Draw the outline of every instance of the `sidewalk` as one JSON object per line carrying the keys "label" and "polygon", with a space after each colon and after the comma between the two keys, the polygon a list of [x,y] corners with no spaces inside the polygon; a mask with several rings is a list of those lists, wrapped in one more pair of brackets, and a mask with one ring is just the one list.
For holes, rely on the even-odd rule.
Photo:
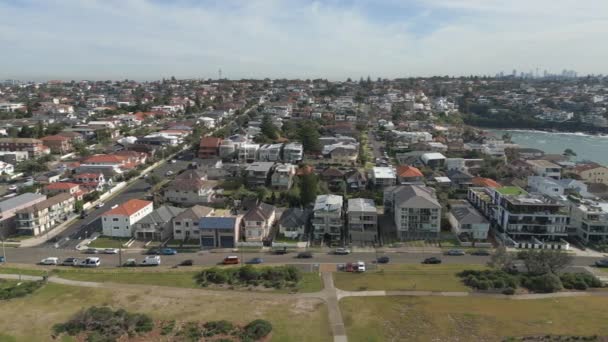
{"label": "sidewalk", "polygon": [[21,241],[19,247],[21,248],[34,247],[44,243],[49,240],[63,232],[66,229],[77,219],[79,218],[79,215],[73,215],[64,222],[54,228],[47,233],[43,234],[39,236],[27,239]]}

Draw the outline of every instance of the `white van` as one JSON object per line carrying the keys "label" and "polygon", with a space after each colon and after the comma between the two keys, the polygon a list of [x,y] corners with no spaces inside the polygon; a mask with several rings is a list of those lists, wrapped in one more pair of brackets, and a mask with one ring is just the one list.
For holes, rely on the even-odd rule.
{"label": "white van", "polygon": [[87,257],[86,259],[82,260],[80,264],[78,265],[81,267],[99,267],[100,265],[100,258],[96,257]]}
{"label": "white van", "polygon": [[41,260],[40,264],[43,265],[58,265],[58,263],[59,259],[56,257],[49,257],[42,260]]}
{"label": "white van", "polygon": [[159,266],[161,263],[161,257],[157,255],[149,255],[151,256],[147,256],[141,261],[140,265],[143,266]]}
{"label": "white van", "polygon": [[364,262],[362,261],[357,261],[355,265],[356,266],[355,269],[356,272],[364,272],[366,271],[366,267]]}

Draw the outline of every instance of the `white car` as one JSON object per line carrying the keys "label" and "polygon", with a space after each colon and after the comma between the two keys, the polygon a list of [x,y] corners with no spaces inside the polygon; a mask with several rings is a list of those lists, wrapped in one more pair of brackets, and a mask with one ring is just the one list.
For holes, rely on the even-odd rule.
{"label": "white car", "polygon": [[80,264],[78,265],[81,267],[99,267],[100,265],[100,258],[96,257],[87,257],[86,259],[82,260]]}
{"label": "white car", "polygon": [[145,266],[159,266],[161,263],[161,257],[157,255],[150,255],[152,256],[147,256],[141,261],[140,265]]}
{"label": "white car", "polygon": [[43,265],[58,265],[59,259],[56,257],[49,257],[42,260],[41,260],[40,264]]}
{"label": "white car", "polygon": [[106,254],[117,254],[119,253],[119,249],[115,248],[107,248],[103,250],[103,253]]}
{"label": "white car", "polygon": [[364,262],[362,261],[357,261],[355,265],[355,271],[358,272],[364,272],[366,271],[366,267]]}
{"label": "white car", "polygon": [[165,173],[166,176],[170,176],[173,175],[173,171],[170,170]]}
{"label": "white car", "polygon": [[172,164],[178,163],[177,162],[177,160],[173,159],[169,162]]}
{"label": "white car", "polygon": [[96,208],[101,208],[105,205],[104,204],[103,202],[99,202],[96,206]]}
{"label": "white car", "polygon": [[8,187],[8,190],[13,191],[15,191],[19,188],[15,185],[12,185]]}

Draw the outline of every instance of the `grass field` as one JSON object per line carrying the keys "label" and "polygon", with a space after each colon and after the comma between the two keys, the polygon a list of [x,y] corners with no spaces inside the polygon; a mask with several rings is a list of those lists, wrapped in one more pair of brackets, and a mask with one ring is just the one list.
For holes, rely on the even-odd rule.
{"label": "grass field", "polygon": [[92,248],[121,248],[123,244],[130,240],[128,239],[130,238],[115,238],[101,236],[91,242],[88,246]]}
{"label": "grass field", "polygon": [[48,271],[40,269],[34,268],[20,268],[8,266],[0,266],[0,273],[3,274],[19,274],[23,275],[40,276],[44,275],[48,273]]}
{"label": "grass field", "polygon": [[605,309],[608,304],[608,297],[584,297],[517,301],[511,300],[452,297],[386,297],[362,298],[350,297],[342,300],[340,304],[347,330],[348,337],[350,342],[367,341],[499,341],[508,336],[543,335],[547,334],[568,335],[608,335],[608,313]]}
{"label": "grass field", "polygon": [[272,341],[332,341],[327,319],[327,309],[319,299],[295,299],[287,297],[261,298],[253,294],[243,293],[235,295],[221,293],[210,295],[193,293],[186,289],[162,289],[155,291],[132,289],[128,288],[120,291],[67,286],[55,284],[49,284],[29,297],[0,302],[0,312],[20,313],[18,317],[0,320],[0,341],[51,341],[51,325],[65,321],[77,311],[95,305],[108,305],[114,308],[123,308],[129,311],[146,313],[155,319],[174,319],[180,321],[202,321],[226,319],[235,323],[246,323],[258,318],[268,319],[273,325]]}
{"label": "grass field", "polygon": [[340,289],[352,291],[369,290],[417,290],[440,291],[470,291],[471,289],[463,284],[456,274],[465,269],[484,269],[484,267],[479,265],[464,265],[452,264],[424,265],[392,265],[380,266],[380,270],[370,270],[362,274],[358,273],[340,272],[334,273],[334,282],[336,287]]}
{"label": "grass field", "polygon": [[[106,282],[166,286],[189,288],[201,288],[194,282],[194,277],[201,269],[195,268],[188,271],[151,268],[142,269],[132,268],[119,268],[121,269],[103,270],[77,269],[58,269],[53,273],[62,278],[81,281]],[[303,278],[298,287],[298,292],[316,292],[322,290],[322,282],[318,274],[312,273],[302,273]],[[278,292],[290,292],[287,288]]]}

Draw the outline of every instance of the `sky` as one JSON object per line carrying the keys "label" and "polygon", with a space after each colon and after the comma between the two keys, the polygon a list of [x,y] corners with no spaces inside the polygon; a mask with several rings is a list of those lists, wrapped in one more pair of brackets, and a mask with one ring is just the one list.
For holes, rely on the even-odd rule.
{"label": "sky", "polygon": [[572,68],[582,74],[606,74],[608,55],[608,0],[265,0],[0,0],[0,79],[44,80],[118,79],[152,80],[173,76],[180,78],[217,78],[219,68],[224,78],[326,78],[333,80],[357,79],[369,76],[387,78],[442,75],[493,75],[499,72],[546,70],[554,72]]}

